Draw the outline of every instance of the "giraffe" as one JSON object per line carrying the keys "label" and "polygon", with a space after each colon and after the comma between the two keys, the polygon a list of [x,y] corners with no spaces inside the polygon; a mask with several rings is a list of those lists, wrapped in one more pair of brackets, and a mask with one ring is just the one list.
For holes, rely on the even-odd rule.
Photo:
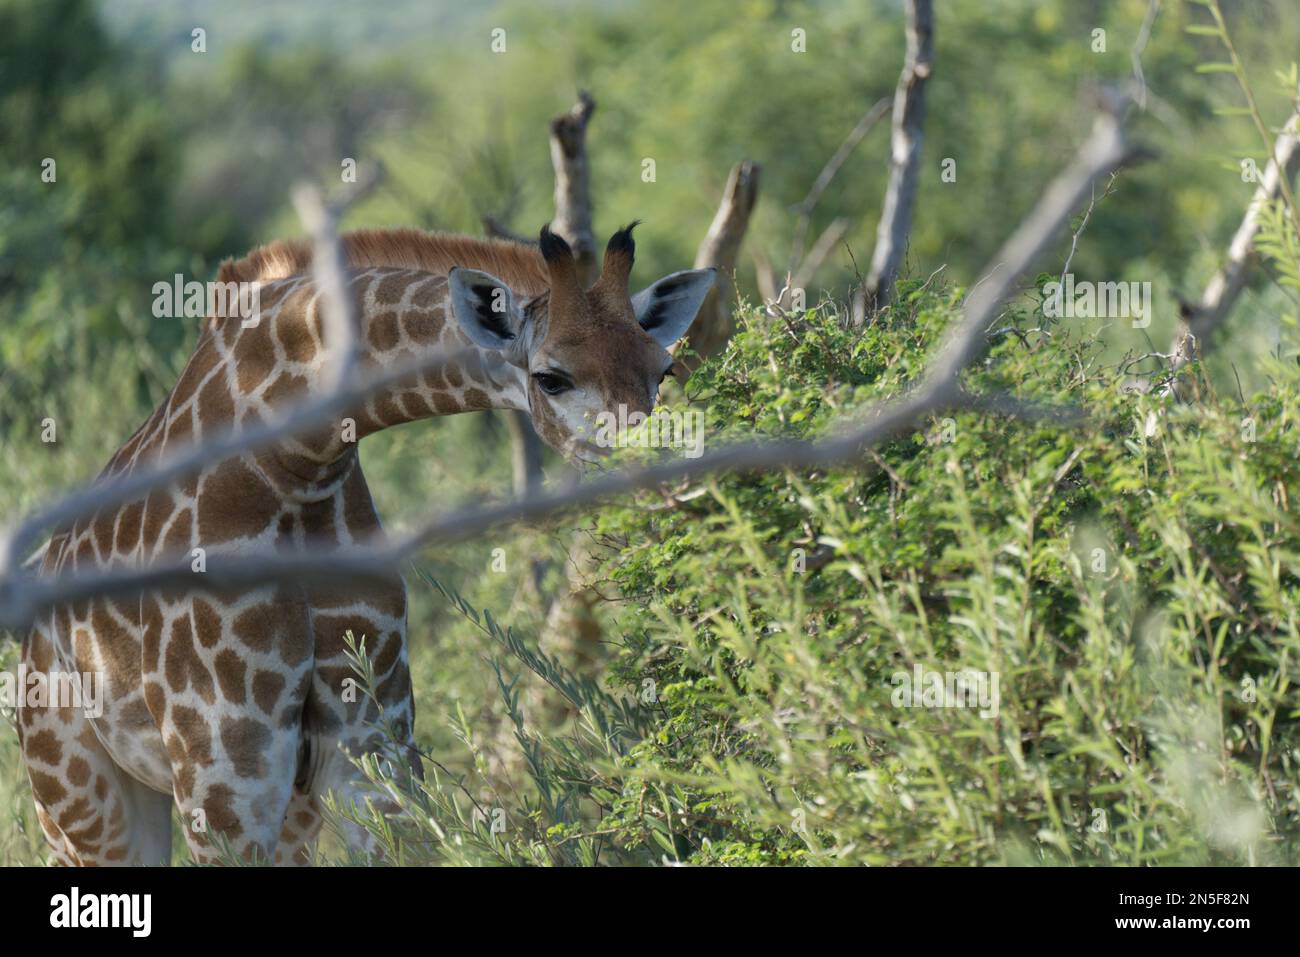
{"label": "giraffe", "polygon": [[[68,865],[169,863],[172,809],[177,808],[192,858],[204,864],[231,850],[245,860],[309,864],[327,792],[346,804],[374,799],[349,758],[381,751],[374,721],[396,729],[412,773],[418,773],[403,580],[398,575],[345,588],[279,584],[227,590],[175,588],[134,597],[91,599],[52,609],[24,637],[21,662],[31,673],[102,673],[106,690],[101,714],[54,706],[19,710],[18,733],[40,823],[57,862]],[[373,396],[340,419],[354,426],[355,442],[336,424],[207,467],[195,476],[52,532],[39,566],[42,575],[137,565],[200,548],[226,559],[297,549],[346,551],[383,533],[358,457],[357,442],[387,427],[427,417],[490,409],[522,409],[546,442],[575,463],[591,462],[601,454],[589,424],[600,412],[621,405],[648,414],[673,363],[667,348],[685,333],[714,280],[713,270],[681,270],[630,296],[634,223],[611,236],[598,280],[584,289],[568,243],[544,227],[537,246],[402,229],[362,230],[342,237],[349,292],[357,304],[360,372],[380,370],[436,350],[468,349],[459,360]],[[221,266],[217,281],[261,283],[258,318],[209,316],[172,392],[111,459],[101,476],[125,475],[175,448],[230,428],[248,428],[321,389],[328,358],[307,242],[281,240]],[[375,671],[377,702],[348,700],[344,634],[365,637]],[[374,851],[363,828],[345,834],[349,848],[363,856]]]}

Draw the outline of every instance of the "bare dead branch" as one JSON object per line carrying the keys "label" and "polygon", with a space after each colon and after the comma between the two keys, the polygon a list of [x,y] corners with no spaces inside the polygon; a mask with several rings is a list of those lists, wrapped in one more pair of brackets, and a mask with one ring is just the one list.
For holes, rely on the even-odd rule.
{"label": "bare dead branch", "polygon": [[797,289],[806,289],[818,270],[847,233],[850,224],[848,218],[837,218],[823,231],[799,265],[790,282],[791,287]]}
{"label": "bare dead branch", "polygon": [[904,67],[895,93],[891,137],[891,170],[882,210],[872,262],[865,286],[855,292],[853,303],[853,322],[861,327],[868,309],[884,305],[892,294],[892,287],[901,267],[911,229],[913,208],[921,171],[920,162],[925,111],[925,87],[933,67],[933,13],[931,0],[907,0],[907,49]]}
{"label": "bare dead branch", "polygon": [[586,90],[578,92],[578,101],[570,110],[552,120],[550,126],[550,151],[555,174],[554,204],[556,213],[550,228],[569,243],[578,262],[579,274],[587,284],[595,279],[597,267],[590,187],[590,171],[586,148],[586,128],[595,108],[595,102]]}
{"label": "bare dead branch", "polygon": [[485,233],[492,238],[502,239],[524,244],[537,245],[537,239],[524,236],[514,232],[494,216],[484,215],[481,220]]}
{"label": "bare dead branch", "polygon": [[1185,306],[1171,350],[1173,371],[1178,371],[1204,349],[1213,333],[1227,317],[1244,288],[1255,251],[1255,240],[1260,228],[1260,212],[1266,204],[1277,201],[1283,194],[1283,189],[1295,176],[1300,163],[1300,111],[1292,115],[1278,137],[1268,164],[1229,246],[1225,262],[1208,284],[1199,302]]}
{"label": "bare dead branch", "polygon": [[733,280],[740,251],[758,195],[761,166],[749,160],[743,160],[732,168],[718,209],[706,235],[698,248],[694,263],[695,268],[714,268],[718,270],[716,283],[707,296],[687,334],[692,349],[703,359],[713,355],[725,345],[734,330],[734,322],[730,305]]}
{"label": "bare dead branch", "polygon": [[[1062,268],[1060,281],[1063,286],[1073,260],[1077,252],[1080,238],[1086,229],[1098,200],[1094,184],[1091,198],[1078,227],[1072,235],[1070,248]],[[1113,172],[1100,198],[1104,199],[1111,194],[1117,174]]]}
{"label": "bare dead branch", "polygon": [[789,272],[794,273],[798,272],[803,259],[805,246],[813,212],[820,198],[843,165],[866,136],[879,122],[889,110],[891,102],[890,97],[880,99],[866,111],[821,171],[805,197],[795,209],[798,216],[789,263]]}

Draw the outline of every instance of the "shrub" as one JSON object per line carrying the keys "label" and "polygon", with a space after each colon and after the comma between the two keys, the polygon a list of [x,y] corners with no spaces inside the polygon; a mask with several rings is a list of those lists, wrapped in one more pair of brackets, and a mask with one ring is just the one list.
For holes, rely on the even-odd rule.
{"label": "shrub", "polygon": [[[1131,366],[1104,365],[1096,340],[1023,309],[1004,320],[1026,331],[1002,336],[968,387],[1082,408],[1084,423],[1067,427],[957,410],[879,448],[852,467],[719,477],[609,507],[594,519],[606,586],[618,586],[611,631],[618,649],[602,686],[574,676],[432,576],[428,580],[503,651],[493,667],[533,784],[528,792],[499,791],[482,768],[454,781],[437,770],[423,786],[403,789],[408,813],[392,823],[366,811],[347,812],[377,831],[391,861],[582,863],[1116,864],[1295,863],[1297,599],[1300,530],[1291,511],[1300,369],[1274,360],[1269,393],[1251,398],[1220,394],[1198,374],[1199,402],[1177,403],[1149,376],[1150,392],[1124,390]],[[912,381],[959,310],[960,293],[912,284],[864,331],[849,331],[833,305],[781,319],[748,309],[728,351],[691,378],[685,401],[705,411],[715,444],[752,434],[813,435]],[[900,707],[900,676],[973,671],[997,680],[996,707]],[[539,675],[578,715],[571,734],[532,728],[514,685],[518,668]],[[466,724],[461,737],[472,753],[478,745]],[[378,764],[369,773],[393,788]]]}

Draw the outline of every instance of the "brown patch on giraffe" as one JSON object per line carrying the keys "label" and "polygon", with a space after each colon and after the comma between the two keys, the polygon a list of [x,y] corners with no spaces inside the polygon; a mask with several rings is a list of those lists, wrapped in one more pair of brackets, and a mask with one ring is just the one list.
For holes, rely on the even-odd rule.
{"label": "brown patch on giraffe", "polygon": [[155,607],[155,614],[152,619],[145,624],[142,630],[141,660],[143,672],[148,673],[156,673],[159,669],[161,661],[162,620],[161,612]]}
{"label": "brown patch on giraffe", "polygon": [[162,718],[166,713],[166,693],[157,681],[145,681],[144,686],[144,702],[153,718],[153,723],[162,724]]}
{"label": "brown patch on giraffe", "polygon": [[172,691],[176,693],[184,692],[192,683],[197,694],[209,705],[215,703],[216,697],[212,678],[199,658],[195,646],[189,616],[182,616],[173,621],[164,652],[164,676]]}
{"label": "brown patch on giraffe", "polygon": [[286,407],[292,402],[297,400],[307,392],[309,383],[305,377],[282,371],[262,395],[269,405]]}
{"label": "brown patch on giraffe", "polygon": [[217,645],[223,635],[223,626],[220,616],[210,603],[200,598],[195,598],[192,603],[192,617],[195,634],[200,645],[205,648],[211,648]]}
{"label": "brown patch on giraffe", "polygon": [[60,826],[66,830],[68,826],[91,816],[93,808],[89,800],[84,797],[79,797],[67,808],[59,812],[58,819]]}
{"label": "brown patch on giraffe", "polygon": [[273,606],[267,603],[261,603],[242,612],[234,621],[233,630],[236,637],[244,644],[255,651],[266,652],[270,650],[279,624],[279,614]]}
{"label": "brown patch on giraffe", "polygon": [[222,359],[210,340],[204,340],[197,344],[172,393],[172,399],[176,405],[180,405],[195,394],[206,376],[212,372]]}
{"label": "brown patch on giraffe", "polygon": [[28,772],[36,798],[47,806],[55,806],[66,797],[67,791],[57,778],[35,770],[28,767]]}
{"label": "brown patch on giraffe", "polygon": [[143,510],[143,503],[136,501],[125,506],[120,510],[114,537],[114,551],[124,554],[129,554],[140,544]]}
{"label": "brown patch on giraffe", "polygon": [[165,522],[173,513],[175,506],[169,493],[159,490],[149,494],[145,502],[141,532],[146,556],[152,557],[160,541]]}
{"label": "brown patch on giraffe", "polygon": [[356,539],[372,532],[378,524],[377,516],[370,493],[360,470],[354,470],[345,483],[342,490],[344,520],[349,534]]}
{"label": "brown patch on giraffe", "polygon": [[[53,651],[52,644],[48,637],[42,632],[35,632],[28,644],[27,653],[32,670],[47,674],[51,669],[53,662]],[[66,617],[62,626],[66,634]]]}
{"label": "brown patch on giraffe", "polygon": [[218,783],[209,786],[201,804],[210,827],[230,838],[236,837],[244,832],[232,807],[235,793],[228,785]]}
{"label": "brown patch on giraffe", "polygon": [[448,387],[444,379],[442,369],[436,367],[427,370],[421,374],[419,385],[426,391],[437,394],[445,391]]}
{"label": "brown patch on giraffe", "polygon": [[104,821],[101,816],[95,820],[87,827],[74,832],[68,832],[69,839],[75,844],[79,845],[82,853],[97,853],[99,849],[97,845],[88,843],[100,837],[104,830]]}
{"label": "brown patch on giraffe", "polygon": [[[94,569],[97,564],[93,542],[91,536],[87,534],[80,538],[72,555],[74,569]],[[78,607],[85,607],[84,603],[73,604],[74,609]],[[78,617],[84,617],[84,613],[78,612]]]}
{"label": "brown patch on giraffe", "polygon": [[79,669],[84,671],[97,670],[94,651],[98,651],[102,669],[107,681],[109,696],[114,700],[122,700],[138,685],[142,655],[141,643],[128,630],[120,626],[102,601],[93,605],[90,624],[94,640],[87,636],[84,651],[79,642],[76,657]]}
{"label": "brown patch on giraffe", "polygon": [[69,759],[67,770],[67,774],[69,782],[77,787],[83,787],[89,782],[91,774],[91,767],[85,759],[79,756],[74,756]]}
{"label": "brown patch on giraffe", "polygon": [[432,404],[437,415],[453,414],[460,410],[460,406],[454,397],[443,393],[434,393],[432,397]]}
{"label": "brown patch on giraffe", "polygon": [[446,292],[446,281],[440,277],[421,281],[411,296],[409,303],[414,310],[428,311],[435,307],[440,306]]}
{"label": "brown patch on giraffe", "polygon": [[[173,770],[173,787],[176,798],[179,802],[184,802],[191,796],[193,792],[197,769],[195,764],[182,764],[179,770]],[[178,739],[173,738],[177,743],[177,747],[179,747]],[[172,752],[169,744],[169,754]]]}
{"label": "brown patch on giraffe", "polygon": [[[400,340],[400,331],[397,313],[390,310],[371,317],[367,327],[367,338],[372,347],[381,352],[387,352],[395,348]],[[381,288],[389,282],[400,277],[395,276],[385,280],[380,284]],[[404,285],[403,281],[398,285]]]}
{"label": "brown patch on giraffe", "polygon": [[238,459],[231,459],[221,464],[205,480],[199,497],[198,514],[198,540],[206,544],[211,544],[256,536],[270,525],[281,509],[281,502],[274,490],[264,479]]}
{"label": "brown patch on giraffe", "polygon": [[235,412],[235,405],[224,375],[218,374],[206,383],[200,391],[196,401],[199,415],[202,421],[209,423],[227,423],[233,420]]}
{"label": "brown patch on giraffe", "polygon": [[47,765],[56,766],[62,761],[62,746],[57,735],[53,731],[45,729],[27,737],[24,743],[23,749],[26,756],[35,758]]}
{"label": "brown patch on giraffe", "polygon": [[404,311],[401,317],[402,325],[409,340],[417,344],[431,344],[439,339],[443,320],[442,310],[412,308]]}
{"label": "brown patch on giraffe", "polygon": [[193,510],[186,508],[175,516],[168,530],[163,542],[163,553],[187,553],[191,548],[193,524]]}
{"label": "brown patch on giraffe", "polygon": [[398,304],[402,299],[411,277],[401,272],[393,272],[383,276],[378,284],[372,287],[375,302],[381,305]]}
{"label": "brown patch on giraffe", "polygon": [[491,408],[491,400],[487,394],[481,390],[476,388],[470,388],[464,392],[462,400],[462,408],[467,411],[485,410]]}
{"label": "brown patch on giraffe", "polygon": [[174,750],[175,742],[182,746],[178,754],[173,754],[174,766],[184,763],[207,767],[213,763],[211,730],[203,716],[198,710],[182,705],[172,705],[170,720],[177,734],[168,740],[169,754]]}
{"label": "brown patch on giraffe", "polygon": [[284,677],[278,673],[267,671],[258,671],[253,680],[253,697],[259,707],[268,715],[272,714],[286,683]]}
{"label": "brown patch on giraffe", "polygon": [[223,697],[234,704],[243,704],[246,700],[245,681],[248,667],[233,650],[223,649],[214,658],[214,668]]}
{"label": "brown patch on giraffe", "polygon": [[373,417],[382,428],[401,423],[407,420],[407,417],[389,394],[380,394],[373,399]]}
{"label": "brown patch on giraffe", "polygon": [[234,346],[236,387],[244,396],[254,392],[274,371],[278,363],[272,340],[271,323],[260,322],[253,326],[240,328]]}
{"label": "brown patch on giraffe", "polygon": [[113,533],[114,517],[113,511],[107,512],[97,512],[93,517],[89,528],[95,551],[102,561],[111,556],[113,545],[114,531]]}
{"label": "brown patch on giraffe", "polygon": [[265,753],[271,741],[271,732],[265,724],[250,718],[242,717],[235,718],[227,717],[220,722],[220,734],[222,745],[238,776],[246,778],[261,777],[267,773],[267,764]]}
{"label": "brown patch on giraffe", "polygon": [[[316,341],[305,323],[291,321],[290,306],[275,319],[275,335],[289,361],[304,364],[311,362],[316,355],[318,348]],[[304,295],[295,298],[301,299],[305,305],[308,297]]]}
{"label": "brown patch on giraffe", "polygon": [[414,390],[408,390],[401,393],[401,403],[416,419],[434,413],[434,408],[430,401],[421,392]]}

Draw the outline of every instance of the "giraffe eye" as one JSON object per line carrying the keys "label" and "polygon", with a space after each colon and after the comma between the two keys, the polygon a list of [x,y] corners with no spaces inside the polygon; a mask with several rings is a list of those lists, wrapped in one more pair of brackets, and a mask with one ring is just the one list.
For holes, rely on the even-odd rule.
{"label": "giraffe eye", "polygon": [[572,388],[571,384],[563,377],[554,373],[544,372],[534,373],[533,378],[543,392],[549,395],[557,395]]}

